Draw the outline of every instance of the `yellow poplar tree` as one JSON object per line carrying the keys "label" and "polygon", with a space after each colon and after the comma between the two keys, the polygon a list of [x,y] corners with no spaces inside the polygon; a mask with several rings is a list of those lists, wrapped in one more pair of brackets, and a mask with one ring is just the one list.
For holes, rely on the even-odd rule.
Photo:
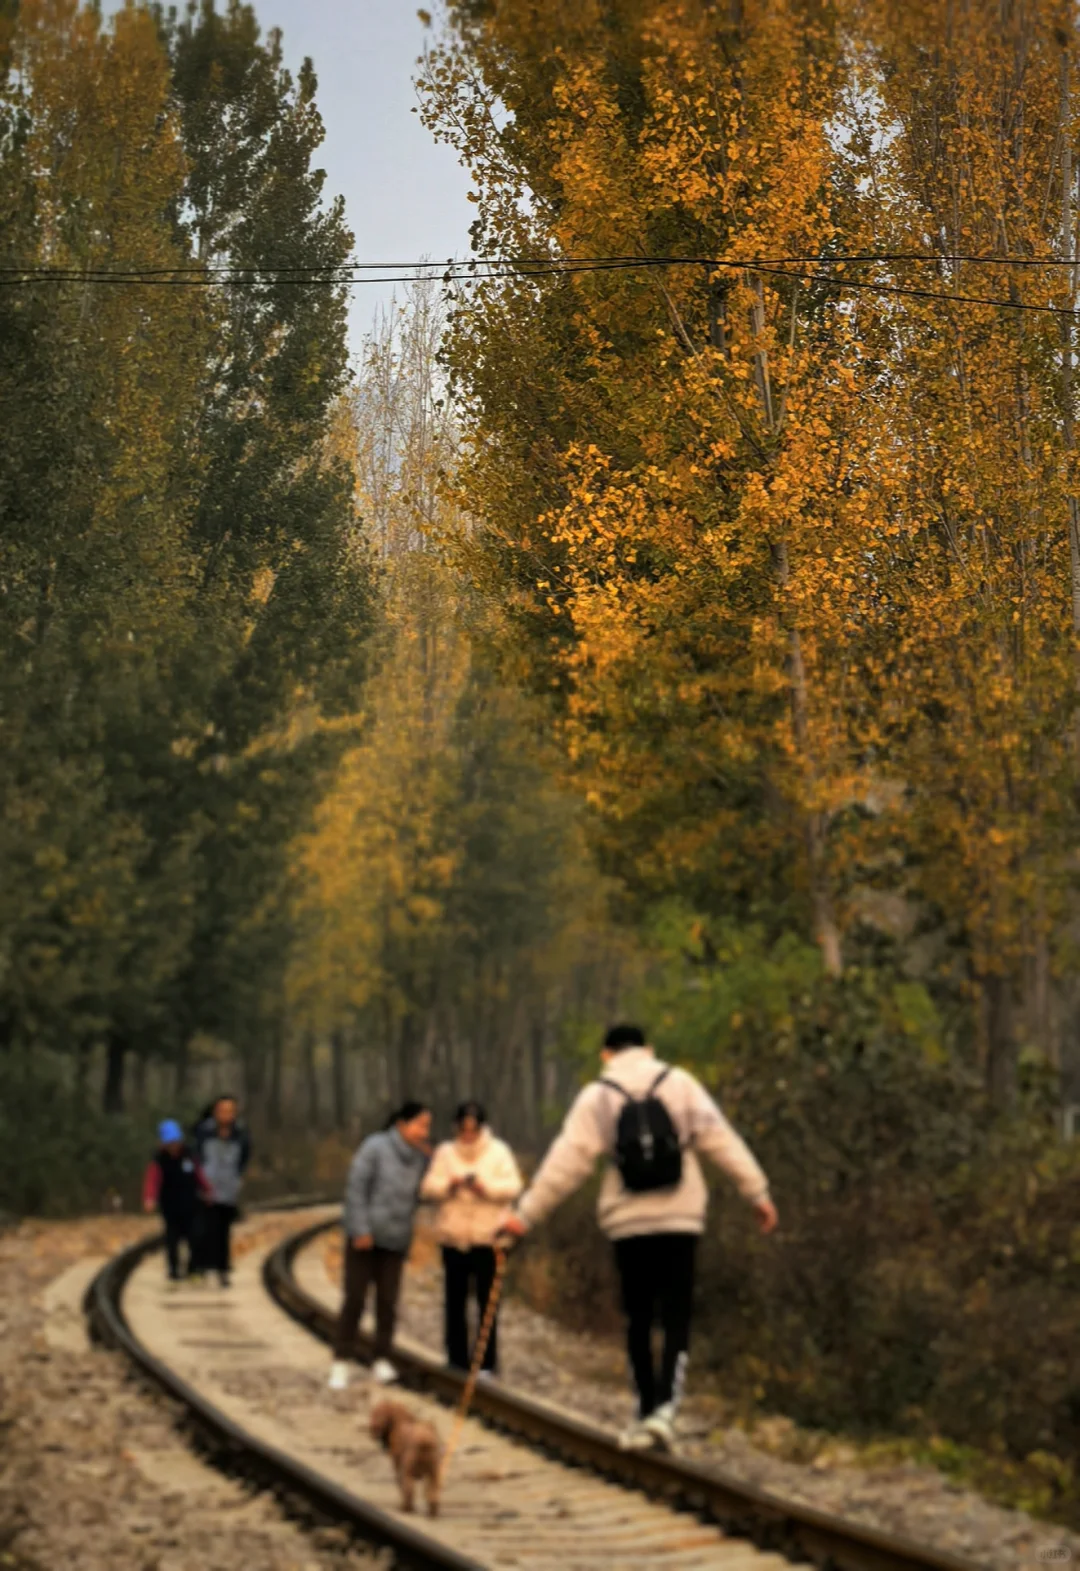
{"label": "yellow poplar tree", "polygon": [[989,1090],[1002,1102],[1011,1094],[1018,1048],[1024,1039],[1056,1055],[1050,1011],[1051,935],[1068,931],[1067,848],[1075,831],[1077,594],[1080,570],[1076,549],[1071,318],[1044,309],[1076,305],[1073,271],[1046,261],[1075,255],[1073,147],[1079,127],[1070,87],[1073,43],[1059,6],[899,6],[883,3],[866,9],[869,70],[854,118],[878,248],[899,258],[922,256],[929,265],[893,261],[858,270],[863,281],[910,293],[880,297],[879,324],[865,333],[882,364],[881,506],[898,528],[875,562],[879,629],[868,661],[867,682],[877,692],[880,733],[909,795],[902,826],[912,886],[958,940],[979,1005]]}
{"label": "yellow poplar tree", "polygon": [[510,582],[508,643],[530,636],[524,672],[560,695],[564,735],[613,861],[643,891],[724,889],[731,909],[747,913],[765,896],[813,929],[829,972],[841,971],[846,857],[834,823],[865,788],[844,725],[852,629],[867,591],[861,566],[873,524],[862,365],[851,319],[796,266],[759,267],[761,259],[813,257],[860,240],[854,211],[834,183],[830,123],[840,107],[839,41],[831,9],[813,4],[618,3],[449,9],[456,37],[427,64],[428,116],[474,168],[478,241],[487,252],[545,257],[687,257],[686,266],[573,272],[538,284],[527,275],[469,288],[454,311],[452,361],[477,421],[465,482],[466,508],[483,523],[473,549],[477,578],[500,589]]}

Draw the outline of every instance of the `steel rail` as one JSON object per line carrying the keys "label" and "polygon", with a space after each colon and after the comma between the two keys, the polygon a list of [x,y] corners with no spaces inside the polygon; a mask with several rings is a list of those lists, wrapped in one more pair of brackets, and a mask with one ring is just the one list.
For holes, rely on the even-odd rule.
{"label": "steel rail", "polygon": [[[348,1525],[366,1542],[393,1551],[395,1563],[419,1571],[486,1571],[478,1561],[449,1548],[341,1486],[272,1445],[250,1434],[144,1346],[131,1330],[123,1310],[122,1297],[128,1279],[149,1254],[163,1247],[164,1235],[153,1235],[115,1255],[94,1278],[83,1302],[93,1335],[105,1345],[122,1350],[141,1372],[181,1405],[218,1450],[224,1450],[233,1466],[286,1495],[299,1496],[319,1514]],[[309,1199],[251,1208],[262,1211],[296,1208],[320,1202]]]}
{"label": "steel rail", "polygon": [[[622,1452],[609,1434],[592,1424],[492,1382],[477,1386],[472,1413],[498,1428],[563,1461],[575,1464],[714,1521],[727,1532],[748,1538],[759,1547],[812,1563],[825,1571],[981,1571],[976,1562],[773,1494],[720,1469],[654,1452]],[[295,1320],[323,1341],[331,1342],[335,1316],[298,1284],[293,1269],[296,1256],[321,1233],[339,1224],[333,1218],[308,1227],[284,1240],[264,1261],[263,1280],[272,1298]],[[456,1406],[465,1378],[434,1358],[396,1347],[393,1356],[404,1385]],[[361,1332],[360,1349],[367,1356],[374,1354],[371,1337]]]}

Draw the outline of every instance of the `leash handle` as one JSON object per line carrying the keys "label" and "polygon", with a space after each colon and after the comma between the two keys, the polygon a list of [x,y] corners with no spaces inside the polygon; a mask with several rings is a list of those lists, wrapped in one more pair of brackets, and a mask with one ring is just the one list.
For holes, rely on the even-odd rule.
{"label": "leash handle", "polygon": [[475,1390],[481,1367],[495,1322],[507,1264],[507,1250],[497,1240],[494,1246],[496,1261],[495,1273],[477,1338],[471,1365],[455,1415],[453,1427],[444,1453],[440,1470],[440,1485],[446,1476],[451,1460],[458,1446]]}

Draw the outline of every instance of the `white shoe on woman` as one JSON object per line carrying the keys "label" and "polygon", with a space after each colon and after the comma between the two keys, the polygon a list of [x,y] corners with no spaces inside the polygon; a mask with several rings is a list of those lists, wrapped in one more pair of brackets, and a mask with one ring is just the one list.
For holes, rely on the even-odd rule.
{"label": "white shoe on woman", "polygon": [[372,1369],[372,1374],[375,1381],[380,1384],[387,1385],[396,1383],[399,1379],[398,1372],[395,1367],[388,1359],[380,1358],[375,1360]]}
{"label": "white shoe on woman", "polygon": [[676,1413],[674,1404],[669,1402],[656,1409],[643,1422],[643,1426],[650,1435],[658,1448],[668,1452],[674,1449],[676,1440],[675,1421]]}

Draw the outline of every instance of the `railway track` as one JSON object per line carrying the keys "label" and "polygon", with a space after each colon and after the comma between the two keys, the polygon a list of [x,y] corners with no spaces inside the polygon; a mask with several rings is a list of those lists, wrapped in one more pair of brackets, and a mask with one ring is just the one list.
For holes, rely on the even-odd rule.
{"label": "railway track", "polygon": [[[366,1436],[367,1381],[357,1381],[348,1393],[333,1396],[324,1388],[333,1306],[316,1243],[337,1215],[325,1208],[304,1218],[278,1211],[255,1218],[240,1232],[241,1249],[232,1289],[166,1290],[153,1238],[121,1253],[98,1275],[86,1299],[95,1334],[121,1349],[150,1378],[172,1396],[229,1462],[317,1514],[348,1524],[363,1540],[390,1548],[400,1566],[478,1571],[608,1571],[651,1566],[677,1571],[784,1571],[789,1559],[809,1561],[827,1571],[976,1571],[975,1564],[773,1496],[711,1468],[661,1455],[620,1452],[610,1434],[547,1402],[492,1383],[481,1385],[449,1480],[442,1515],[434,1521],[401,1514],[387,1461]],[[462,1381],[425,1350],[406,1342],[394,1352],[412,1403],[446,1428],[446,1404],[456,1402]]]}

